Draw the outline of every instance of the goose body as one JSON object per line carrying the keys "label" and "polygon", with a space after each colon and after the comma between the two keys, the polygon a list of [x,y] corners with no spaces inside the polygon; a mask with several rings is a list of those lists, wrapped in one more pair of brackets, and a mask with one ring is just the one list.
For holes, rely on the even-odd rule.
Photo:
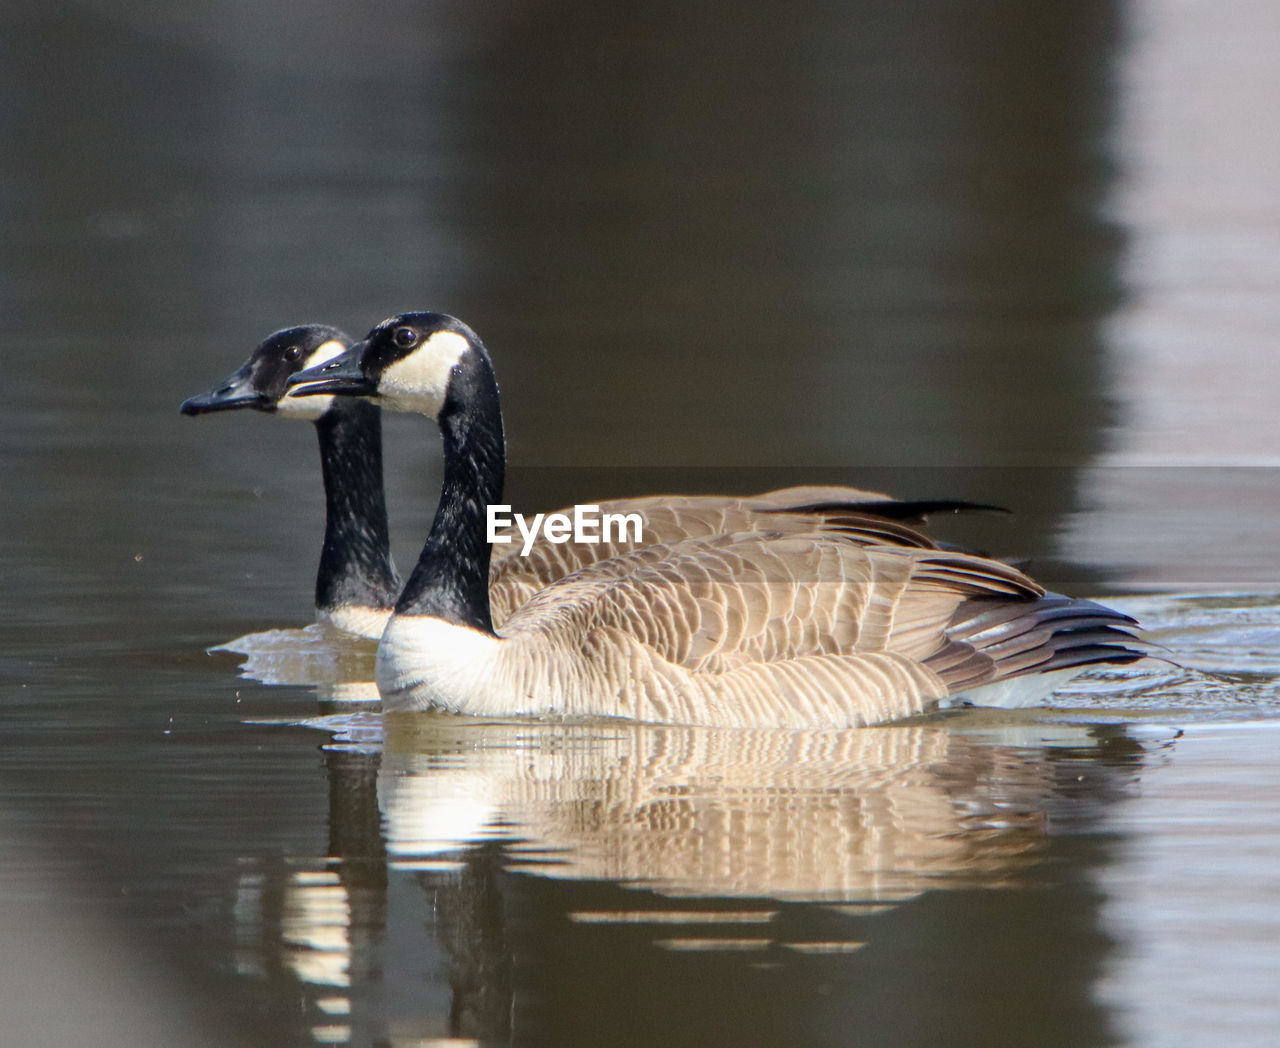
{"label": "goose body", "polygon": [[326,503],[326,524],[315,588],[316,618],[346,632],[375,639],[381,636],[401,586],[392,563],[382,473],[381,411],[374,403],[347,397],[304,398],[289,396],[286,381],[292,374],[335,358],[350,348],[351,340],[339,330],[323,325],[305,325],[279,330],[262,342],[241,368],[203,394],[189,398],[181,407],[182,414],[197,415],[218,411],[248,408],[315,423],[318,438]]}
{"label": "goose body", "polygon": [[913,528],[864,511],[869,500],[774,493],[728,507],[700,500],[708,533],[691,536],[685,526],[576,567],[517,603],[502,620],[492,613],[484,513],[501,498],[505,458],[498,391],[487,352],[472,331],[453,317],[423,312],[390,318],[345,354],[291,379],[296,395],[376,395],[388,408],[433,414],[442,429],[445,457],[443,492],[427,543],[384,631],[377,658],[377,684],[387,709],[444,710],[481,716],[611,716],[681,724],[806,727],[857,726],[922,713],[956,700],[981,702],[987,692],[1007,703],[1021,678],[1017,702],[1031,700],[1086,664],[1140,659],[1126,616],[1092,602],[1052,595],[1015,568],[991,559],[942,549]]}
{"label": "goose body", "polygon": [[[378,655],[378,688],[391,708],[438,708],[475,715],[618,716],[653,722],[743,727],[758,726],[809,727],[855,725],[903,718],[1026,667],[1052,668],[1056,653],[1044,637],[1059,606],[1013,569],[995,570],[983,558],[857,541],[816,531],[795,535],[749,532],[649,546],[580,570],[539,593],[504,622],[499,636],[430,616],[396,614],[388,624]],[[982,603],[1016,599],[1020,613],[971,645],[964,639],[981,631]],[[1100,629],[1097,640],[1120,618],[1082,604],[1072,614]],[[1083,642],[1078,633],[1066,642],[1071,648]]]}

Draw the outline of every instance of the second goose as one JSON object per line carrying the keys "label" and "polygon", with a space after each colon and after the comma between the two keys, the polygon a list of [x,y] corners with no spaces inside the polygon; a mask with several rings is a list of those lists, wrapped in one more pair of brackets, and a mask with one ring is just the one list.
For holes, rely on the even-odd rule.
{"label": "second goose", "polygon": [[351,398],[301,398],[288,395],[287,380],[298,371],[331,360],[348,349],[352,341],[338,329],[312,323],[283,329],[265,339],[238,370],[209,390],[183,401],[181,413],[191,415],[248,408],[313,422],[318,436],[326,505],[325,530],[315,586],[316,618],[343,631],[371,638],[380,637],[401,586],[392,563],[382,469],[381,412],[375,404]]}
{"label": "second goose", "polygon": [[1068,676],[1095,662],[1131,662],[1143,656],[1127,616],[1092,602],[1053,595],[1013,567],[992,559],[940,549],[914,530],[850,511],[792,510],[804,526],[738,530],[643,545],[581,568],[538,591],[496,629],[490,602],[486,509],[501,499],[506,461],[498,390],[488,353],[474,332],[452,316],[414,312],[387,319],[347,353],[289,379],[295,395],[375,395],[389,409],[430,414],[442,430],[445,462],[441,497],[425,547],[395,606],[378,650],[377,683],[388,710],[444,710],[475,715],[612,716],[671,723],[728,726],[836,727],[869,724],[911,716],[957,700],[1015,706],[1037,700]]}

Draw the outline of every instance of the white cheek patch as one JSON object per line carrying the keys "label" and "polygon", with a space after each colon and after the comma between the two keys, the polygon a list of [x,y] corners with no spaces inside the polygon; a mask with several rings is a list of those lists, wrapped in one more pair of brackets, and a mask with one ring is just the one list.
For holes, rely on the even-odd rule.
{"label": "white cheek patch", "polygon": [[289,418],[310,421],[314,421],[320,418],[331,406],[333,399],[333,395],[321,395],[300,397],[289,394],[279,400],[276,406],[276,413]]}
{"label": "white cheek patch", "polygon": [[[330,407],[334,398],[330,395],[324,395],[297,397],[287,393],[277,404],[276,412],[292,419],[311,421],[319,419]],[[305,370],[317,367],[341,355],[348,348],[338,340],[329,340],[317,347],[298,370]]]}
{"label": "white cheek patch", "polygon": [[463,336],[453,332],[437,332],[411,354],[384,369],[378,384],[378,393],[383,399],[385,406],[397,411],[416,412],[436,416],[443,405],[451,370],[470,346]]}
{"label": "white cheek patch", "polygon": [[309,370],[317,367],[335,358],[345,352],[347,348],[343,343],[337,340],[329,340],[317,347],[309,356],[300,370]]}

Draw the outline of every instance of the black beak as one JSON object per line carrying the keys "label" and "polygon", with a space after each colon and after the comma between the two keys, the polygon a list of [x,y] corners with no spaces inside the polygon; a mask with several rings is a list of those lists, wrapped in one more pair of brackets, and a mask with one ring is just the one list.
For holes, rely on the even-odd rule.
{"label": "black beak", "polygon": [[287,380],[290,396],[307,396],[327,394],[366,396],[377,396],[376,383],[366,378],[359,364],[367,343],[361,341],[337,357],[318,367],[296,373]]}
{"label": "black beak", "polygon": [[226,380],[208,391],[185,400],[180,409],[182,414],[192,416],[211,412],[247,408],[270,411],[275,407],[275,401],[254,387],[251,369],[247,364]]}

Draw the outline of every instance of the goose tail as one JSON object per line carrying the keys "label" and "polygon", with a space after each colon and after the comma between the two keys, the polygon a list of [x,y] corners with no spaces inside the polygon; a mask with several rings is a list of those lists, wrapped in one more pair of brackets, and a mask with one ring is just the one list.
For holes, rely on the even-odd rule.
{"label": "goose tail", "polygon": [[1150,645],[1135,632],[1136,619],[1094,601],[1049,593],[1032,601],[1011,603],[974,600],[962,603],[953,616],[943,646],[924,662],[946,682],[950,695],[947,705],[967,704],[1011,708],[1035,705],[1091,665],[1132,663],[1148,656]]}

